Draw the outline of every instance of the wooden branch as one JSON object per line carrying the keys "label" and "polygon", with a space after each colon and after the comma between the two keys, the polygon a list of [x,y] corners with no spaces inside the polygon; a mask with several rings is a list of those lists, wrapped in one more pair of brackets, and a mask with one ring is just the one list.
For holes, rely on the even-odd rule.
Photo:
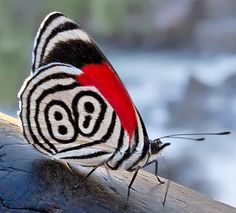
{"label": "wooden branch", "polygon": [[87,212],[168,212],[194,213],[194,212],[235,213],[236,209],[225,204],[215,201],[187,188],[172,182],[170,188],[165,206],[162,203],[166,188],[166,184],[160,185],[155,176],[145,171],[140,172],[135,180],[128,205],[126,206],[126,198],[129,183],[133,174],[126,171],[108,171],[104,168],[100,168],[89,177],[78,189],[74,190],[73,187],[78,184],[80,180],[91,168],[85,168],[80,166],[76,166],[76,175],[73,174],[63,162],[55,161],[33,149],[24,139],[16,119],[0,113],[0,212],[49,212],[55,213],[64,212],[68,213]]}

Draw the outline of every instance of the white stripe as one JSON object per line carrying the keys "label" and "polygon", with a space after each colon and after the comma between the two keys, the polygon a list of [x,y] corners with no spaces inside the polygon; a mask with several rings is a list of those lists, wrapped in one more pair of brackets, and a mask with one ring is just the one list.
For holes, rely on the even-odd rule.
{"label": "white stripe", "polygon": [[136,151],[141,152],[142,152],[144,145],[144,140],[143,129],[141,123],[140,118],[136,110],[135,111],[137,120],[138,134],[139,132],[138,139],[139,137],[139,142],[136,148]]}
{"label": "white stripe", "polygon": [[36,70],[38,68],[39,64],[39,58],[41,54],[43,46],[44,46],[46,38],[48,37],[53,30],[54,29],[60,25],[66,22],[71,22],[75,24],[77,24],[70,19],[64,16],[62,16],[58,17],[51,22],[47,27],[42,35],[41,35],[39,43],[37,49],[35,49],[37,44],[37,40],[39,39],[39,36],[41,32],[43,27],[44,27],[45,23],[51,15],[55,14],[53,13],[52,13],[48,15],[41,24],[39,29],[36,35],[35,42],[34,40],[34,45],[32,55],[32,62],[33,64],[35,60],[36,61],[35,66]]}
{"label": "white stripe", "polygon": [[[106,144],[110,145],[110,146],[115,148],[116,149],[118,145],[118,142],[120,134],[121,124],[119,119],[117,115],[116,117],[116,120],[113,132],[111,136],[106,142]],[[106,116],[106,120],[105,118],[101,125],[101,128],[103,128],[107,130],[110,127],[107,127],[104,125],[108,123],[107,118]],[[109,108],[109,111],[111,111],[111,115],[110,116],[112,120],[112,114],[113,110]],[[111,122],[110,120],[109,125]]]}
{"label": "white stripe", "polygon": [[126,131],[124,131],[123,144],[121,148],[120,149],[109,162],[109,164],[111,167],[115,167],[115,166],[118,162],[119,161],[122,159],[125,153],[129,148],[129,137]]}
{"label": "white stripe", "polygon": [[73,29],[75,30],[71,30],[62,32],[59,33],[50,40],[46,48],[46,50],[42,60],[47,57],[47,56],[50,52],[57,44],[57,43],[61,42],[65,42],[69,40],[83,40],[83,41],[88,43],[91,42],[90,39],[86,33],[80,29]]}
{"label": "white stripe", "polygon": [[103,162],[107,161],[111,156],[114,151],[114,150],[111,149],[111,147],[103,145],[95,145],[97,146],[86,147],[78,150],[74,150],[63,153],[59,153],[53,156],[56,159],[61,159],[64,157],[79,156],[77,157],[81,156],[93,154],[100,151],[106,151],[110,153],[96,157],[84,159],[62,159],[68,162],[75,162],[80,164],[81,165],[89,166],[98,165]]}

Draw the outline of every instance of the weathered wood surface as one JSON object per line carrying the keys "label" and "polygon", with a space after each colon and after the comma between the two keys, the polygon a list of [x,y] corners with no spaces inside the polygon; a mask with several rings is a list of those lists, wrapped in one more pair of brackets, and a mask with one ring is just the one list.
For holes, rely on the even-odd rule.
{"label": "weathered wood surface", "polygon": [[48,212],[57,213],[65,212],[67,213],[88,212],[163,212],[167,213],[171,212],[192,213],[196,212],[235,213],[236,209],[227,205],[217,202],[185,187],[171,182],[171,184],[165,207],[162,203],[166,188],[165,184],[160,185],[155,176],[147,172],[143,171],[139,173],[131,191],[131,195],[128,206],[125,205],[128,185],[132,177],[131,173],[124,171],[108,171],[104,168],[100,168],[94,173],[76,190],[72,188],[79,183],[79,179],[90,170],[76,165],[77,177],[61,162],[53,160],[35,150],[23,139],[20,128],[17,124],[17,120],[0,113],[0,212],[7,212],[11,213],[22,212],[26,213],[33,212]]}

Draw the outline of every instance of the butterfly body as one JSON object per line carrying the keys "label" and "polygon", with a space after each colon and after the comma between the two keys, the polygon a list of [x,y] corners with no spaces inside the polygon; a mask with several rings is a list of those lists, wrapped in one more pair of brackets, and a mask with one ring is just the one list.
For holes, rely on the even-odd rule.
{"label": "butterfly body", "polygon": [[76,162],[84,166],[97,166],[103,163],[108,165],[110,169],[118,169],[122,168],[131,171],[142,168],[155,159],[162,149],[170,144],[163,144],[159,141],[154,142],[149,139],[143,122],[128,93],[118,76],[109,62],[93,41],[77,24],[60,13],[55,12],[48,15],[41,25],[36,37],[33,51],[32,72],[30,76],[25,81],[18,95],[20,100],[20,108],[19,115],[23,129],[24,136],[37,150],[54,158],[63,160],[67,162]]}

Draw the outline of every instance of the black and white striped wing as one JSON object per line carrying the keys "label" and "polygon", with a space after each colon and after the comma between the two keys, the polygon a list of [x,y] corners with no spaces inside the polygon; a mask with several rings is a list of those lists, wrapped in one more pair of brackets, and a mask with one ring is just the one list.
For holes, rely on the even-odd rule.
{"label": "black and white striped wing", "polygon": [[144,163],[146,159],[147,145],[145,149],[144,140],[147,136],[142,120],[124,86],[107,59],[85,31],[73,21],[62,14],[57,12],[53,12],[47,16],[41,25],[35,39],[32,56],[32,73],[25,81],[19,93],[20,105],[20,112],[19,112],[24,134],[28,142],[32,144],[40,151],[60,159],[71,160],[76,160],[83,165],[96,165],[109,159],[111,167],[116,168],[122,167],[126,168],[130,168],[137,164],[142,160]]}
{"label": "black and white striped wing", "polygon": [[20,100],[20,111],[19,115],[21,120],[24,134],[29,143],[33,144],[38,150],[55,158],[68,160],[76,160],[83,165],[96,165],[110,158],[118,145],[118,141],[123,140],[125,136],[122,129],[119,119],[113,109],[110,105],[95,87],[85,86],[80,86],[76,80],[77,76],[82,74],[82,71],[72,66],[58,63],[53,63],[41,68],[31,75],[24,83],[18,95]]}
{"label": "black and white striped wing", "polygon": [[80,68],[88,64],[98,64],[105,60],[108,64],[109,63],[107,59],[87,33],[76,23],[72,20],[62,14],[58,12],[53,12],[48,15],[41,24],[36,36],[33,49],[32,56],[32,72],[34,72],[40,67],[48,64],[54,62],[69,64],[74,66]]}

